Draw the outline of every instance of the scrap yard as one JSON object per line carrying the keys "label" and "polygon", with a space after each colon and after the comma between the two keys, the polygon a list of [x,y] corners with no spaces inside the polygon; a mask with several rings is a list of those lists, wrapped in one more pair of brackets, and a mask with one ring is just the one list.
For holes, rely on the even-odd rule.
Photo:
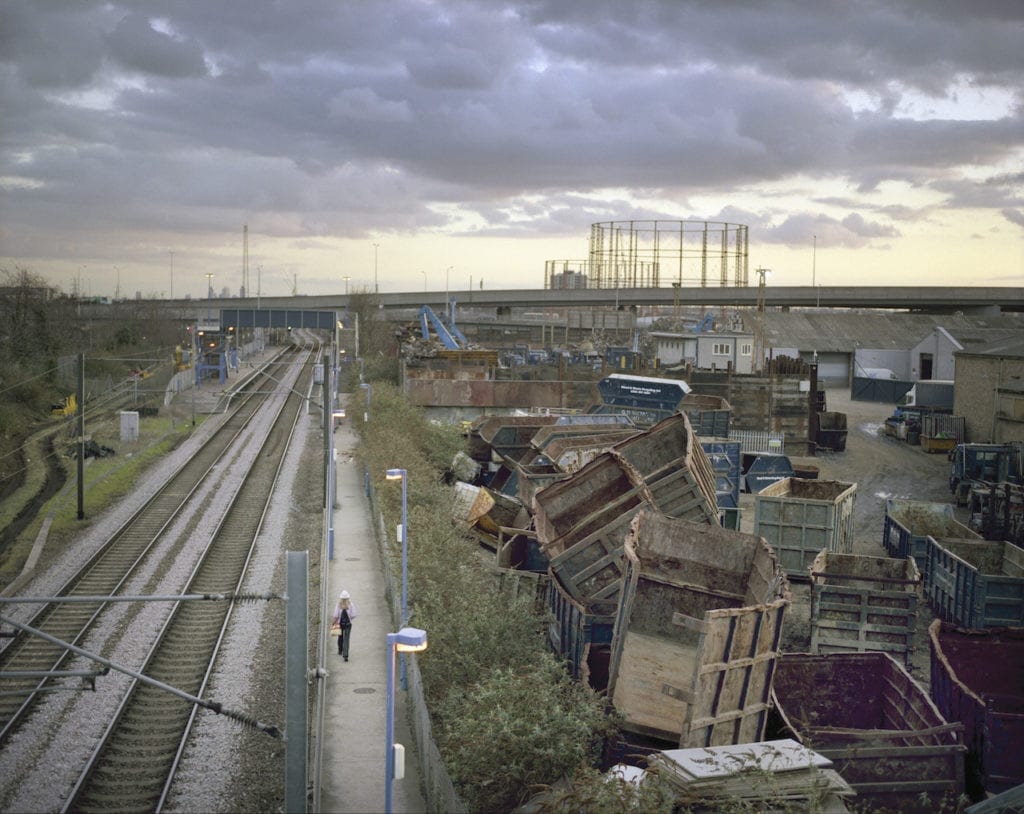
{"label": "scrap yard", "polygon": [[[473,536],[501,572],[529,576],[550,615],[547,642],[576,679],[603,693],[623,721],[620,741],[605,745],[606,768],[636,781],[656,770],[685,798],[714,809],[715,794],[738,797],[735,777],[764,769],[764,754],[804,748],[799,774],[781,768],[755,797],[766,807],[784,798],[830,811],[951,811],[1024,783],[1024,760],[995,746],[1024,742],[1024,548],[1020,548],[1019,442],[983,459],[1006,479],[995,484],[961,464],[978,456],[960,437],[940,456],[925,442],[891,433],[893,405],[852,398],[848,390],[815,384],[813,369],[767,376],[777,420],[751,423],[748,394],[737,381],[679,380],[616,373],[597,382],[589,409],[492,410],[466,424],[472,465],[458,486],[453,522]],[[971,662],[987,642],[1005,660],[999,681]],[[695,756],[732,767],[702,779],[684,769]],[[929,427],[953,425],[929,415]],[[793,407],[780,409],[791,386]],[[993,540],[984,530],[1011,535]]]}

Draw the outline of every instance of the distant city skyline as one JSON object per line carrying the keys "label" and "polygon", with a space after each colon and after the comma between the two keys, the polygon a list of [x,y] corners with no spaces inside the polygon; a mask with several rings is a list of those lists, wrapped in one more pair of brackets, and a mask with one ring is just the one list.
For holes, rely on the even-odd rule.
{"label": "distant city skyline", "polygon": [[0,269],[29,269],[65,291],[107,296],[206,297],[209,287],[237,295],[243,283],[243,227],[248,230],[249,293],[269,296],[381,291],[543,287],[545,260],[586,260],[590,225],[610,220],[725,221],[749,226],[749,269],[770,268],[776,285],[1024,285],[1024,4],[992,0],[967,4],[889,0],[745,0],[720,5],[687,0],[527,0],[498,4],[480,0],[307,0],[300,4],[250,3],[241,14],[222,4],[128,0],[68,5],[12,0],[1,11],[4,123],[0,133]]}

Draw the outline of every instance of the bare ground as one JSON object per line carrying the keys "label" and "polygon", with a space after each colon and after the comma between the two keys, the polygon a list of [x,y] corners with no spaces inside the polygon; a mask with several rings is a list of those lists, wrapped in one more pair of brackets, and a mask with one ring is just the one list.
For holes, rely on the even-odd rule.
{"label": "bare ground", "polygon": [[[882,544],[886,499],[898,498],[932,502],[952,503],[948,483],[949,464],[945,455],[924,453],[921,448],[883,435],[884,420],[893,413],[893,405],[852,401],[847,390],[832,389],[827,392],[827,410],[847,414],[848,434],[844,452],[823,452],[814,458],[793,458],[794,463],[811,463],[819,468],[819,478],[856,484],[854,553],[879,557],[888,556]],[[784,633],[784,649],[791,652],[807,651],[810,643],[810,606],[809,583],[793,580],[791,584],[794,600],[787,617]],[[929,666],[928,626],[934,617],[923,595],[918,594],[916,635],[910,668],[915,678],[927,687]],[[754,511],[754,496],[744,494],[741,499],[744,530],[753,531]],[[967,522],[962,510],[957,510],[959,521]]]}

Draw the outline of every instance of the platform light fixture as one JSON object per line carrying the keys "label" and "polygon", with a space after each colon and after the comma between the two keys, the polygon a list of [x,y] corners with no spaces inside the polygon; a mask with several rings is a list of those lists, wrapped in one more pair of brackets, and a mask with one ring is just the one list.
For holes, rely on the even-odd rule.
{"label": "platform light fixture", "polygon": [[403,626],[397,633],[387,633],[386,638],[388,650],[387,656],[385,766],[385,814],[392,814],[392,783],[394,779],[402,779],[404,775],[404,747],[394,742],[395,652],[403,654],[413,652],[420,652],[427,649],[427,634],[425,630]]}

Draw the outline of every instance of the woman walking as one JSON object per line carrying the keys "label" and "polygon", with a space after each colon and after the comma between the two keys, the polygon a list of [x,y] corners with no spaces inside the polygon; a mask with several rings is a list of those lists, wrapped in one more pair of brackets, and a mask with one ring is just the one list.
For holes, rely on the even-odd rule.
{"label": "woman walking", "polygon": [[332,628],[337,629],[338,649],[338,654],[343,657],[346,663],[349,659],[349,650],[352,622],[356,616],[356,611],[348,591],[343,590],[340,594],[332,618]]}

